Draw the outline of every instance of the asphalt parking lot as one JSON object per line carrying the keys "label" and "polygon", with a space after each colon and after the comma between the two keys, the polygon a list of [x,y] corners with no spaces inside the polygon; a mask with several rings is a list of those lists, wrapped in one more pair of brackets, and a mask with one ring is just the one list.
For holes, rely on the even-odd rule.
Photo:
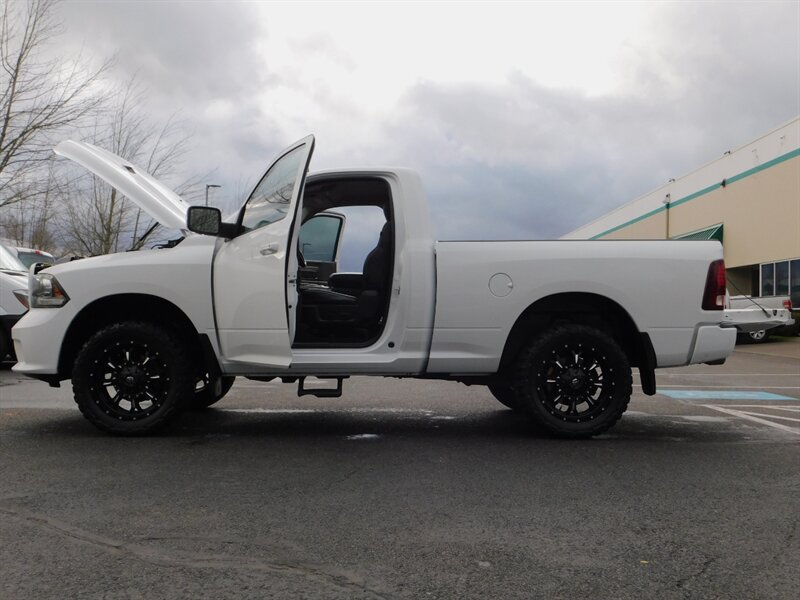
{"label": "asphalt parking lot", "polygon": [[613,430],[591,441],[565,441],[539,436],[482,388],[428,381],[353,378],[346,382],[342,399],[296,398],[293,386],[240,380],[215,409],[183,416],[167,433],[144,439],[113,438],[96,431],[74,408],[68,386],[58,389],[0,370],[0,598],[630,598],[796,598],[800,573],[800,338],[778,338],[768,344],[740,347],[723,367],[699,366],[659,371],[659,395],[649,398],[636,391],[628,413]]}

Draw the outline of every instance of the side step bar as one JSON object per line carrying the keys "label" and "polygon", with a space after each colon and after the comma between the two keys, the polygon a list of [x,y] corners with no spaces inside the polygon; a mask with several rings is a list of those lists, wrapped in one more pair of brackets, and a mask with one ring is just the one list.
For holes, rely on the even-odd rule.
{"label": "side step bar", "polygon": [[341,397],[343,387],[342,382],[347,376],[342,377],[317,377],[317,379],[335,379],[337,382],[336,388],[311,388],[311,389],[304,387],[304,384],[306,377],[298,377],[298,389],[297,393],[299,397],[310,395],[318,397],[323,397],[336,398]]}

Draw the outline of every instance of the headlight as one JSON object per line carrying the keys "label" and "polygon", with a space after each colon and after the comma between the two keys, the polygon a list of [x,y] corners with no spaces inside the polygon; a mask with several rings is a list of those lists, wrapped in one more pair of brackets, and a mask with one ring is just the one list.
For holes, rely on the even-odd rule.
{"label": "headlight", "polygon": [[29,280],[30,304],[31,308],[43,308],[60,307],[67,303],[69,299],[67,294],[53,275],[46,273],[32,274]]}

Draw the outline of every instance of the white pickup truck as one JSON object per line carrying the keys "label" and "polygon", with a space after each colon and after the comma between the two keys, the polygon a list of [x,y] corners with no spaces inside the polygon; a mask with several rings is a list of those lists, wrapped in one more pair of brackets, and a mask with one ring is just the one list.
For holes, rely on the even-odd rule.
{"label": "white pickup truck", "polygon": [[795,322],[792,316],[792,303],[788,296],[753,297],[745,295],[727,297],[724,315],[724,319],[731,322],[736,328],[738,333],[738,341],[749,343],[764,343],[773,331],[787,331]]}
{"label": "white pickup truck", "polygon": [[[719,242],[559,241],[433,241],[426,202],[419,177],[408,169],[348,169],[306,175],[315,140],[309,136],[286,149],[268,168],[232,223],[223,222],[218,208],[188,205],[175,193],[127,161],[89,144],[66,141],[54,150],[101,176],[168,228],[185,230],[185,237],[174,247],[101,256],[30,272],[28,313],[13,329],[18,372],[55,384],[71,377],[76,402],[86,418],[104,431],[129,435],[150,432],[186,408],[210,406],[225,394],[236,376],[298,383],[298,394],[340,396],[343,379],[354,375],[433,378],[487,386],[497,399],[560,437],[587,437],[607,430],[623,415],[632,393],[632,367],[638,367],[643,392],[655,394],[655,368],[701,363],[721,364],[734,348],[737,330],[724,324],[725,270]],[[338,210],[362,206],[376,207],[385,220],[375,248],[367,255],[361,273],[337,273],[336,252],[344,221]],[[336,382],[328,390],[303,386],[307,376],[327,377]]]}

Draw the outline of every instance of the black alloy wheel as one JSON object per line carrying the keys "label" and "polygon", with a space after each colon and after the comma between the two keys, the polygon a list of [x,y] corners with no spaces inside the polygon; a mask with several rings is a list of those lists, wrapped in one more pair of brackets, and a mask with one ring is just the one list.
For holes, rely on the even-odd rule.
{"label": "black alloy wheel", "polygon": [[618,420],[626,409],[632,392],[631,371],[627,358],[617,343],[607,334],[593,327],[575,324],[557,326],[543,334],[523,352],[518,363],[515,389],[517,405],[531,416],[535,422],[554,434],[566,437],[588,437],[605,431]]}
{"label": "black alloy wheel", "polygon": [[137,322],[126,322],[105,327],[90,338],[80,351],[73,370],[73,385],[75,400],[84,416],[96,426],[104,431],[125,435],[133,435],[149,433],[161,427],[184,406],[192,391],[191,363],[185,345],[177,336],[151,323]]}

